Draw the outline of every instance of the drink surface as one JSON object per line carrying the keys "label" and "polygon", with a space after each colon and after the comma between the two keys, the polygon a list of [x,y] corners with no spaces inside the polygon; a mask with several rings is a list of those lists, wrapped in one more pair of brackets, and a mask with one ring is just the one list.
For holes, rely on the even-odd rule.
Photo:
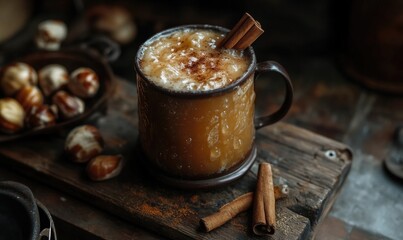
{"label": "drink surface", "polygon": [[164,35],[150,43],[144,46],[140,62],[141,69],[145,76],[157,85],[166,89],[170,90],[186,92],[201,91],[206,91],[224,87],[235,81],[243,75],[247,70],[250,63],[250,57],[246,56],[243,51],[231,49],[216,49],[217,44],[225,35],[211,30],[203,29],[188,29],[174,32],[169,35]]}

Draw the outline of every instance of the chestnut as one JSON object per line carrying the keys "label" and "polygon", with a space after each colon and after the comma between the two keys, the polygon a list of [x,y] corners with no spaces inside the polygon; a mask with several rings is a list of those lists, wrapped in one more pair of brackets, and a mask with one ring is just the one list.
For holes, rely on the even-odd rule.
{"label": "chestnut", "polygon": [[44,98],[41,91],[35,86],[26,86],[19,90],[17,94],[16,99],[22,106],[27,113],[31,107],[35,106],[39,106],[43,104],[44,102]]}
{"label": "chestnut", "polygon": [[79,98],[75,96],[73,96],[62,90],[60,91],[59,91],[53,96],[52,100],[53,104],[55,104],[60,112],[61,116],[66,119],[69,119],[79,115],[80,114],[84,112],[85,108],[84,102]]}
{"label": "chestnut", "polygon": [[37,74],[35,70],[29,65],[21,62],[18,62],[5,66],[2,72],[0,80],[1,89],[5,96],[9,96],[10,97],[16,94],[22,87],[32,85],[37,85]]}
{"label": "chestnut", "polygon": [[92,29],[96,31],[105,34],[113,40],[120,44],[127,44],[133,40],[136,36],[137,32],[137,27],[133,18],[132,14],[126,9],[123,6],[111,4],[98,4],[90,8],[87,12],[87,20]]}
{"label": "chestnut", "polygon": [[81,67],[72,72],[68,86],[70,92],[79,97],[84,98],[88,98],[94,96],[98,91],[100,83],[99,84],[99,79],[97,75],[92,69],[84,67]]}
{"label": "chestnut", "polygon": [[84,125],[75,128],[69,133],[66,139],[64,147],[65,151],[72,161],[81,163],[86,162],[98,155],[102,152],[103,148],[103,139],[99,131],[96,127],[89,125]]}
{"label": "chestnut", "polygon": [[67,70],[64,66],[57,64],[51,64],[46,66],[39,70],[38,77],[39,75],[39,85],[41,88],[45,96],[49,96],[53,93],[60,89],[68,83],[69,79],[69,75]]}
{"label": "chestnut", "polygon": [[19,102],[12,98],[2,98],[4,99],[0,99],[0,130],[5,133],[15,133],[21,130],[24,126],[24,122],[25,112],[23,108]]}
{"label": "chestnut", "polygon": [[65,23],[61,21],[57,20],[48,20],[41,22],[38,26],[37,35],[36,33],[35,42],[37,47],[41,49],[50,50],[58,50],[60,47],[62,41],[66,38],[67,34],[67,27]]}
{"label": "chestnut", "polygon": [[96,157],[90,160],[91,161],[87,164],[86,171],[87,174],[90,179],[96,181],[101,181],[109,179],[114,177],[118,175],[121,171],[123,167],[123,157],[120,155],[100,155]]}
{"label": "chestnut", "polygon": [[57,115],[52,108],[47,105],[41,105],[39,106],[33,106],[29,111],[27,114],[26,121],[25,119],[27,128],[34,129],[38,129],[46,127],[52,126],[56,125]]}
{"label": "chestnut", "polygon": [[111,33],[111,38],[115,40],[117,42],[121,44],[126,44],[132,41],[135,37],[137,32],[137,28],[135,24],[131,22],[121,26],[118,30]]}

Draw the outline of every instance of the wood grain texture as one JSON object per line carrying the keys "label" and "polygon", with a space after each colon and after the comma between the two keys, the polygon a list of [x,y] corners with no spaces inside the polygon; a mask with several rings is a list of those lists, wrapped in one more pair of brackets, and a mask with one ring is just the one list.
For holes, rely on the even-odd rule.
{"label": "wood grain texture", "polygon": [[54,188],[48,186],[30,178],[25,177],[15,172],[0,165],[0,180],[15,181],[23,184],[30,188],[35,198],[43,204],[52,213],[52,217],[56,227],[58,240],[63,240],[78,239],[82,240],[105,239],[111,239],[130,240],[134,239],[155,240],[167,239],[159,235],[153,234],[131,223],[113,215],[105,212],[88,203],[78,200],[72,196]]}
{"label": "wood grain texture", "polygon": [[207,191],[187,191],[172,189],[150,179],[141,166],[136,153],[137,135],[137,102],[135,86],[120,80],[115,95],[110,101],[107,114],[95,116],[88,122],[98,126],[105,140],[107,153],[120,153],[125,157],[126,163],[122,172],[117,178],[102,182],[92,182],[85,175],[84,166],[67,161],[63,154],[63,146],[66,132],[57,136],[51,135],[17,141],[0,145],[0,154],[5,157],[4,164],[13,167],[21,173],[78,198],[146,229],[174,239],[255,239],[251,231],[251,212],[242,213],[225,225],[209,233],[205,233],[199,230],[199,219],[216,211],[223,205],[238,196],[255,189],[257,167],[260,162],[265,161],[272,163],[274,182],[286,182],[290,188],[289,199],[277,201],[276,207],[277,229],[271,239],[305,239],[329,209],[351,166],[352,153],[345,145],[308,131],[285,123],[280,123],[258,130],[256,137],[256,143],[258,147],[258,158],[251,170],[240,180],[226,187]]}

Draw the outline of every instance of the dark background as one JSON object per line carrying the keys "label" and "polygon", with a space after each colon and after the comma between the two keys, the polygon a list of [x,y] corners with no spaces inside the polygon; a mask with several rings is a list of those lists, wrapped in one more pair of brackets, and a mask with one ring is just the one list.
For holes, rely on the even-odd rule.
{"label": "dark background", "polygon": [[[126,44],[120,44],[122,55],[110,64],[117,76],[131,82],[135,82],[134,58],[140,44],[157,32],[170,27],[187,24],[211,24],[231,28],[246,11],[260,22],[265,32],[253,45],[259,62],[265,60],[275,60],[283,64],[292,78],[295,92],[293,106],[284,121],[347,144],[354,150],[354,157],[352,169],[328,217],[319,229],[317,235],[318,239],[402,239],[403,193],[402,181],[385,170],[384,162],[393,155],[403,156],[403,150],[395,145],[393,135],[397,127],[403,124],[403,0],[273,0],[225,1],[215,0],[191,1],[187,0],[125,1],[32,1],[16,0],[12,1],[0,0],[0,23],[8,22],[11,28],[25,14],[27,20],[14,34],[0,43],[0,66],[34,50],[33,39],[38,23],[46,19],[61,19],[69,26],[69,32],[79,28],[86,11],[94,5],[111,3],[121,5],[128,10],[138,31],[134,40]],[[272,112],[282,103],[282,85],[272,81],[265,81],[269,76],[263,76],[256,81],[257,102],[257,113]],[[359,80],[346,73],[340,62],[341,55],[346,55],[364,77]],[[1,12],[5,5],[22,1],[28,4],[24,11],[18,10],[7,19]],[[73,47],[86,40],[78,34],[62,47]],[[378,84],[372,87],[364,81],[369,78]],[[384,90],[383,85],[393,86]]]}
{"label": "dark background", "polygon": [[[77,20],[85,14],[86,10],[95,4],[111,3],[124,6],[131,14],[138,29],[138,33],[133,41],[122,46],[122,55],[114,66],[116,71],[125,76],[132,76],[128,72],[132,65],[134,56],[139,45],[156,32],[170,27],[187,24],[211,24],[231,28],[240,18],[246,12],[250,13],[256,20],[260,22],[265,32],[253,45],[257,53],[259,59],[268,59],[278,55],[294,56],[298,57],[308,55],[327,55],[331,56],[345,48],[348,34],[348,26],[351,3],[345,0],[338,1],[334,0],[287,0],[221,1],[214,1],[210,0],[196,1],[175,0],[167,1],[159,0],[151,1],[55,1],[29,1],[25,14],[29,15],[28,21],[16,34],[0,44],[0,52],[6,53],[6,57],[10,59],[31,50],[33,37],[38,23],[45,19],[60,19],[66,22],[69,27],[69,31],[77,27]],[[0,4],[11,4],[7,1],[0,1]],[[12,19],[4,19],[0,20],[13,21]],[[19,13],[14,17],[19,18]]]}

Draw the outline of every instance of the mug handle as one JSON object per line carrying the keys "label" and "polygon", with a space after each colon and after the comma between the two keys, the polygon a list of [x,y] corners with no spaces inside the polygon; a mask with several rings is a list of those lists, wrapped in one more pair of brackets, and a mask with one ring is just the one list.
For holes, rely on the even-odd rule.
{"label": "mug handle", "polygon": [[265,116],[255,117],[254,123],[255,125],[255,129],[259,129],[263,127],[274,123],[282,119],[286,115],[290,108],[292,104],[293,96],[293,87],[289,76],[283,66],[278,63],[274,61],[266,61],[257,64],[256,70],[257,74],[268,72],[276,72],[280,74],[285,83],[285,97],[281,107],[275,112]]}

